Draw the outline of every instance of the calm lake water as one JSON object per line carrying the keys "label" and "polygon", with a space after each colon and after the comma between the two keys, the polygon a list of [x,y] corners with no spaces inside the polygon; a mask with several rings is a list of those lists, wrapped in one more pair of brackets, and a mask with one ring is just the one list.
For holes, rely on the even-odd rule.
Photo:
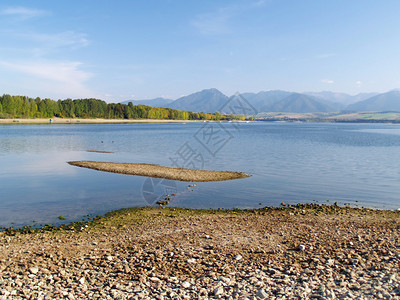
{"label": "calm lake water", "polygon": [[[57,216],[64,216],[68,221],[79,220],[88,215],[103,214],[108,211],[125,207],[152,205],[166,194],[177,194],[171,201],[171,206],[195,208],[255,208],[263,206],[278,206],[282,202],[290,204],[309,202],[348,204],[361,207],[396,209],[400,207],[400,125],[292,123],[200,123],[174,124],[31,125],[0,125],[0,226],[18,226],[60,222]],[[66,161],[87,160],[150,163],[194,167],[208,169],[243,171],[253,176],[245,179],[221,182],[199,183],[194,187],[188,188],[189,183],[107,173],[70,166]],[[111,151],[111,154],[86,152],[88,150]]]}

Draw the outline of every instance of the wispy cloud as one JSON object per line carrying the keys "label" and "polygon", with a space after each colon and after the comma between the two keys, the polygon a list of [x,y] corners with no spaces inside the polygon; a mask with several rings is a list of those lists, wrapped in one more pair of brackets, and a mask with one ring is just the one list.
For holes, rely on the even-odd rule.
{"label": "wispy cloud", "polygon": [[335,53],[324,53],[317,55],[316,58],[319,59],[325,59],[337,56],[337,54]]}
{"label": "wispy cloud", "polygon": [[93,75],[83,69],[83,63],[67,58],[71,51],[90,45],[86,34],[74,31],[67,28],[61,29],[57,27],[49,29],[40,25],[34,18],[51,15],[50,11],[22,6],[9,6],[0,10],[0,18],[5,19],[13,26],[3,26],[0,30],[0,38],[6,41],[7,49],[0,47],[0,71],[3,75],[1,80],[3,85],[8,88],[12,87],[16,90],[39,91],[42,96],[45,92],[48,96],[59,97],[78,97],[93,96],[92,92],[88,87],[88,81]]}
{"label": "wispy cloud", "polygon": [[234,19],[242,14],[247,11],[258,9],[266,4],[267,0],[258,0],[254,1],[250,1],[241,3],[235,3],[228,6],[220,7],[214,11],[197,15],[191,23],[191,25],[197,29],[201,34],[208,35],[216,35],[227,34],[233,32]]}
{"label": "wispy cloud", "polygon": [[54,34],[40,33],[20,33],[16,35],[23,39],[33,41],[45,46],[55,48],[68,46],[74,48],[86,47],[89,43],[89,41],[86,34],[74,32],[75,31],[67,31],[63,32]]}
{"label": "wispy cloud", "polygon": [[356,80],[356,85],[357,87],[361,87],[362,85],[362,81],[358,80],[357,82]]}
{"label": "wispy cloud", "polygon": [[329,79],[321,79],[322,84],[323,83],[330,84],[334,84],[334,81]]}
{"label": "wispy cloud", "polygon": [[222,8],[215,12],[198,15],[191,23],[195,28],[205,35],[216,35],[229,33],[230,29],[228,23],[229,19],[234,15],[230,10],[225,8]]}
{"label": "wispy cloud", "polygon": [[61,94],[67,93],[69,95],[75,95],[82,96],[90,94],[89,90],[86,86],[86,81],[90,78],[92,74],[80,69],[81,63],[79,62],[54,62],[50,61],[34,62],[28,61],[12,63],[4,61],[0,61],[0,66],[14,72],[18,72],[22,74],[27,75],[36,82],[43,83],[43,86],[49,87],[53,90],[59,89]]}
{"label": "wispy cloud", "polygon": [[10,7],[0,10],[0,15],[5,15],[14,16],[25,19],[37,17],[45,15],[49,13],[48,11],[42,10],[25,7],[20,6],[16,6],[14,7]]}
{"label": "wispy cloud", "polygon": [[266,4],[266,0],[261,0],[253,2],[253,6],[258,7],[264,6]]}

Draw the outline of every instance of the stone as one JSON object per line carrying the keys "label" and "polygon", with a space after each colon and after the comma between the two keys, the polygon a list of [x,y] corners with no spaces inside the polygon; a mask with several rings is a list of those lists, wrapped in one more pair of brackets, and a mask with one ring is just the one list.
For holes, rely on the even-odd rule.
{"label": "stone", "polygon": [[30,272],[33,274],[37,274],[39,271],[40,270],[36,267],[32,267],[31,269],[30,267]]}
{"label": "stone", "polygon": [[235,260],[241,260],[243,258],[242,255],[238,254],[235,256]]}
{"label": "stone", "polygon": [[182,287],[186,289],[191,287],[191,284],[189,282],[185,281],[181,284]]}
{"label": "stone", "polygon": [[218,296],[223,294],[224,292],[224,288],[221,286],[217,287],[216,287],[213,292],[215,296]]}
{"label": "stone", "polygon": [[256,297],[259,299],[265,299],[269,296],[268,295],[263,288],[261,289],[259,289],[256,294]]}
{"label": "stone", "polygon": [[305,245],[301,244],[298,246],[298,250],[301,251],[305,251],[305,247],[306,249]]}

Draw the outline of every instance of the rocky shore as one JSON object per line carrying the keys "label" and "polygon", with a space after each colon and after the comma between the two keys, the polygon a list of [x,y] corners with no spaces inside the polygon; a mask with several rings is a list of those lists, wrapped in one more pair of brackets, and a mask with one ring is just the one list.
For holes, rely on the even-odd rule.
{"label": "rocky shore", "polygon": [[144,208],[119,211],[81,227],[78,231],[62,231],[9,235],[0,232],[0,299],[400,299],[400,212],[312,205],[298,205],[289,207],[252,210],[206,211],[165,208]]}

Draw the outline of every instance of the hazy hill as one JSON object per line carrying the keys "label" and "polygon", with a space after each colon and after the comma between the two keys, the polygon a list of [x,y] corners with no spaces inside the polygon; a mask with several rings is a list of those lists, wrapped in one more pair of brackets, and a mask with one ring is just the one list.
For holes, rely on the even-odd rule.
{"label": "hazy hill", "polygon": [[357,94],[358,95],[353,96],[354,100],[357,100],[355,101],[354,102],[354,103],[357,102],[362,101],[375,96],[380,94],[378,93],[361,93]]}
{"label": "hazy hill", "polygon": [[270,107],[274,104],[278,102],[291,94],[291,92],[284,91],[278,90],[273,90],[269,91],[262,91],[258,93],[243,93],[242,96],[254,107],[260,112],[264,112],[269,111]]}
{"label": "hazy hill", "polygon": [[215,112],[219,111],[228,100],[229,98],[218,90],[214,88],[210,89],[206,89],[180,98],[169,104],[168,107],[180,110],[185,110],[195,112]]}
{"label": "hazy hill", "polygon": [[132,104],[135,105],[146,105],[156,107],[166,107],[166,106],[174,101],[173,99],[168,99],[160,97],[157,98],[144,100],[130,100],[122,102],[120,103],[124,104],[128,104],[130,102],[134,103]]}
{"label": "hazy hill", "polygon": [[377,93],[362,93],[355,95],[351,95],[344,93],[338,93],[327,91],[320,92],[308,92],[302,93],[308,95],[315,97],[319,101],[323,102],[331,106],[337,110],[341,110],[345,109],[349,105],[358,102],[377,95]]}
{"label": "hazy hill", "polygon": [[348,94],[342,93],[338,93],[327,91],[323,91],[321,92],[305,92],[304,94],[311,96],[312,96],[321,100],[328,101],[332,103],[337,103],[341,104],[346,105],[346,106],[355,102],[360,101],[359,99],[353,98],[355,97]]}
{"label": "hazy hill", "polygon": [[359,111],[400,111],[400,91],[391,91],[386,93],[380,94],[362,101],[347,106],[346,110]]}
{"label": "hazy hill", "polygon": [[[277,90],[263,91],[257,93],[242,93],[242,95],[259,113],[264,112],[289,112],[296,113],[319,112],[333,112],[342,110],[365,111],[400,111],[400,91],[391,91],[383,94],[371,93],[362,93],[353,96],[343,93],[336,93],[327,91],[319,92],[292,93],[287,91]],[[158,98],[147,100],[132,100],[121,102],[125,104],[131,102],[135,105],[141,104],[158,107],[165,107],[196,112],[201,112],[214,113],[220,110],[230,98],[214,88],[193,93],[175,100],[162,98]]]}
{"label": "hazy hill", "polygon": [[336,110],[333,107],[319,101],[314,97],[308,95],[297,93],[292,93],[292,94],[280,101],[276,103],[271,106],[269,111],[276,112],[294,112],[299,113],[320,112],[331,112]]}

